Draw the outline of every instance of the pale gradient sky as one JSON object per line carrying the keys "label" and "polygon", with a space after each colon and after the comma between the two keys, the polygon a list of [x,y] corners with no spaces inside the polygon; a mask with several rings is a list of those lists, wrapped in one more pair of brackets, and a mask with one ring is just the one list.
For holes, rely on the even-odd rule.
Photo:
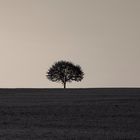
{"label": "pale gradient sky", "polygon": [[0,88],[11,87],[30,87],[34,88],[41,87],[45,88],[60,87],[63,85],[48,81],[45,76],[47,70],[56,60],[69,60],[80,65],[85,73],[85,77],[83,81],[79,83],[68,84],[68,87],[140,87],[140,0],[0,0]]}

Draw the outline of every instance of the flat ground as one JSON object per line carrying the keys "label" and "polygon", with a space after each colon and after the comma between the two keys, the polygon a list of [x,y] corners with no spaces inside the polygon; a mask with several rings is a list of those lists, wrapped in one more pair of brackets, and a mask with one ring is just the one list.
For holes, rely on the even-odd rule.
{"label": "flat ground", "polygon": [[61,89],[0,89],[0,140],[140,140],[140,89],[69,89],[65,90]]}

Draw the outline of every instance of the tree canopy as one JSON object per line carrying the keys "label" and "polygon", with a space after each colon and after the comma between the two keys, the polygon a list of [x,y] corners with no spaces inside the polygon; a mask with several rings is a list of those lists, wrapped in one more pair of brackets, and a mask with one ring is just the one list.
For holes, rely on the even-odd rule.
{"label": "tree canopy", "polygon": [[47,75],[46,75],[49,80],[53,82],[61,82],[64,86],[65,89],[66,87],[66,83],[69,82],[75,81],[77,82],[81,81],[84,77],[83,78],[84,74],[80,66],[79,65],[75,65],[71,62],[65,61],[59,61],[55,63],[54,63],[50,69],[48,70]]}

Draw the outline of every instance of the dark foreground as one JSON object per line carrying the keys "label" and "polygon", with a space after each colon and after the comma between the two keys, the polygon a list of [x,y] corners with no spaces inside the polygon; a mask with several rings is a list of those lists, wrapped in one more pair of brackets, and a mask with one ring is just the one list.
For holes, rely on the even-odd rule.
{"label": "dark foreground", "polygon": [[56,89],[10,89],[8,90],[4,89],[0,89],[0,140],[140,140],[140,89],[76,89],[70,89],[66,90]]}

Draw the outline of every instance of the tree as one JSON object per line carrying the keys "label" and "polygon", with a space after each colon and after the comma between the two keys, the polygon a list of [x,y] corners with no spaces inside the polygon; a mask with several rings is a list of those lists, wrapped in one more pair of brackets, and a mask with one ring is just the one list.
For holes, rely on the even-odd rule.
{"label": "tree", "polygon": [[59,61],[55,63],[54,63],[50,69],[48,70],[47,75],[46,75],[49,80],[53,82],[61,82],[63,85],[65,89],[66,87],[66,83],[69,82],[75,81],[78,82],[82,80],[84,75],[84,74],[80,66],[78,65],[74,65],[73,63],[66,61]]}

